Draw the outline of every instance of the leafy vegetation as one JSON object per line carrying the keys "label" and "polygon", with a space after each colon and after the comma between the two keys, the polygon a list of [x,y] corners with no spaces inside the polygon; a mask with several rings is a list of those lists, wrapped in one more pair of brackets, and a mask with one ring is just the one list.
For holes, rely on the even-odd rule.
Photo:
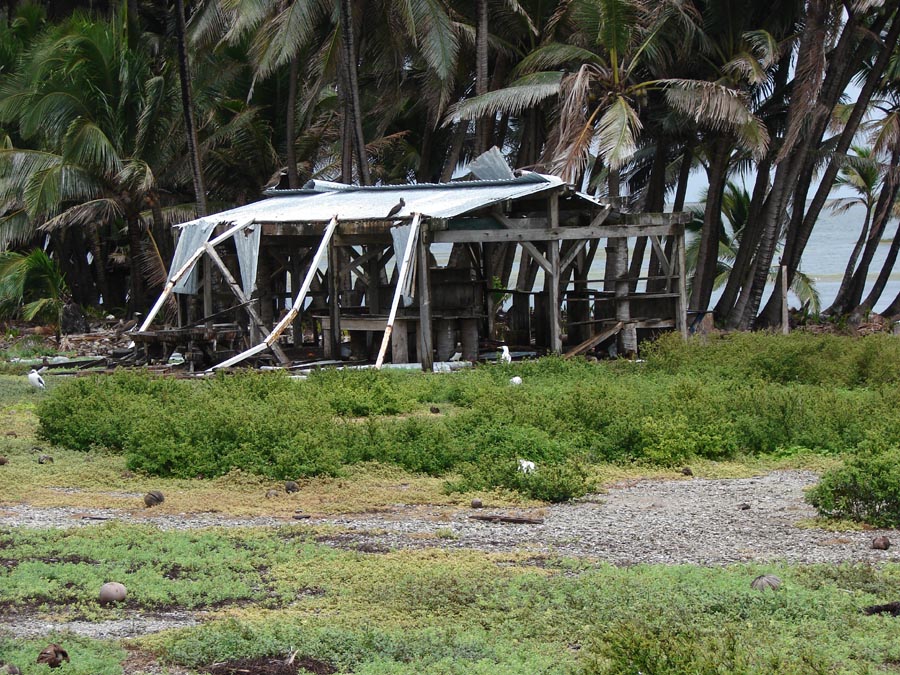
{"label": "leafy vegetation", "polygon": [[[436,476],[457,473],[464,477],[447,482],[449,491],[506,487],[539,499],[558,501],[582,494],[592,486],[586,466],[606,461],[674,467],[696,459],[722,460],[742,454],[784,454],[804,450],[837,455],[874,442],[900,444],[900,394],[894,385],[899,371],[884,364],[900,363],[900,347],[891,337],[821,338],[799,334],[791,336],[738,335],[702,343],[662,340],[643,363],[596,364],[552,358],[509,366],[493,366],[447,375],[368,371],[322,372],[301,383],[281,374],[244,373],[188,382],[133,373],[64,381],[39,402],[40,433],[48,440],[72,449],[106,448],[126,455],[129,468],[161,476],[219,476],[236,469],[273,478],[343,474],[347,466],[369,461],[396,464],[408,471]],[[536,462],[540,470],[529,476],[517,472],[518,457]],[[508,386],[512,374],[522,376],[523,386]],[[435,404],[440,414],[427,412]]]}

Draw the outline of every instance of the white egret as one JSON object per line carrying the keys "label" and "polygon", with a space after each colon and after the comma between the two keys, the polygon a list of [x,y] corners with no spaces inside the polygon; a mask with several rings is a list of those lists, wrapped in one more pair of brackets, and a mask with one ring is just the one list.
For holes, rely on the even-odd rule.
{"label": "white egret", "polygon": [[45,389],[45,383],[38,371],[32,368],[28,375],[28,380],[34,387],[42,390]]}
{"label": "white egret", "polygon": [[507,345],[503,345],[501,348],[500,361],[505,364],[511,363],[512,359]]}

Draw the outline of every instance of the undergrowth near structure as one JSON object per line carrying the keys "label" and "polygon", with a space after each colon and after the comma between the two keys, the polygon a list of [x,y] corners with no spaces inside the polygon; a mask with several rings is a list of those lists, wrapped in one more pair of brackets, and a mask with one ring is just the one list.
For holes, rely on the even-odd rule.
{"label": "undergrowth near structure", "polygon": [[[205,381],[185,381],[134,373],[70,380],[55,387],[39,404],[40,433],[49,441],[80,451],[97,446],[124,453],[131,469],[165,477],[218,476],[237,469],[274,478],[343,474],[346,466],[371,461],[396,464],[408,471],[438,476],[460,474],[446,486],[450,491],[505,487],[545,501],[563,501],[591,489],[588,466],[597,462],[633,463],[672,467],[696,459],[727,459],[737,454],[764,455],[803,451],[837,455],[874,442],[890,448],[900,443],[900,343],[890,335],[858,339],[799,335],[736,335],[702,342],[665,339],[648,351],[645,362],[591,363],[582,359],[549,358],[505,366],[491,365],[452,374],[327,370],[298,382],[281,373],[220,374]],[[535,462],[539,470],[526,476],[517,471],[519,457]],[[513,375],[523,378],[520,387],[509,384]]]}

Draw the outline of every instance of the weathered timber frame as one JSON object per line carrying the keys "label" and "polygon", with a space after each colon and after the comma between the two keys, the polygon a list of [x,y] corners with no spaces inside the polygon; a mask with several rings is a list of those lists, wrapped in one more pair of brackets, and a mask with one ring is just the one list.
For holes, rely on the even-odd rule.
{"label": "weathered timber frame", "polygon": [[[349,331],[351,355],[380,367],[389,357],[394,363],[410,361],[411,349],[424,370],[460,351],[464,360],[477,360],[480,343],[498,339],[495,320],[501,296],[509,297],[507,341],[524,349],[576,355],[616,338],[620,353],[636,351],[638,331],[676,330],[687,336],[684,227],[688,214],[627,214],[579,194],[559,180],[535,175],[525,178],[453,184],[359,188],[321,184],[300,191],[277,191],[277,198],[222,214],[215,236],[192,253],[171,275],[161,296],[139,330],[140,340],[153,341],[153,332],[148,329],[179,280],[203,260],[204,317],[199,323],[215,337],[213,292],[216,282],[236,298],[237,325],[248,328],[248,348],[208,364],[210,370],[230,367],[269,351],[282,366],[293,363],[302,338],[301,318],[311,323],[325,359],[344,360],[342,334]],[[628,277],[628,266],[615,278],[589,279],[596,253],[614,247],[627,253],[628,238],[646,237],[661,269],[654,292],[637,292],[637,280]],[[229,239],[249,226],[260,228],[259,263],[253,295],[236,280],[234,255],[228,253]],[[399,225],[411,226],[403,249],[395,251],[392,230]],[[386,207],[402,195],[408,208],[385,221]],[[445,244],[454,246],[446,265],[436,265],[434,252]],[[294,351],[280,340],[288,326],[293,327]],[[413,280],[413,301],[401,302],[407,279]],[[335,209],[326,221],[318,204],[325,199]]]}

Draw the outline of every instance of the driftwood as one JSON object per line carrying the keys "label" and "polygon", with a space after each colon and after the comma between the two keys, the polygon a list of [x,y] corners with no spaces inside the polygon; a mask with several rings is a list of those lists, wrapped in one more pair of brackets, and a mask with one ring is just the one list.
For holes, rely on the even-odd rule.
{"label": "driftwood", "polygon": [[563,358],[568,359],[574,356],[579,355],[589,350],[620,331],[623,327],[624,323],[620,321],[610,328],[595,335],[574,347],[564,354]]}
{"label": "driftwood", "polygon": [[472,519],[497,523],[497,522],[519,524],[544,524],[544,518],[532,518],[516,516],[511,516],[496,514],[488,514],[486,515],[470,515],[469,518]]}

